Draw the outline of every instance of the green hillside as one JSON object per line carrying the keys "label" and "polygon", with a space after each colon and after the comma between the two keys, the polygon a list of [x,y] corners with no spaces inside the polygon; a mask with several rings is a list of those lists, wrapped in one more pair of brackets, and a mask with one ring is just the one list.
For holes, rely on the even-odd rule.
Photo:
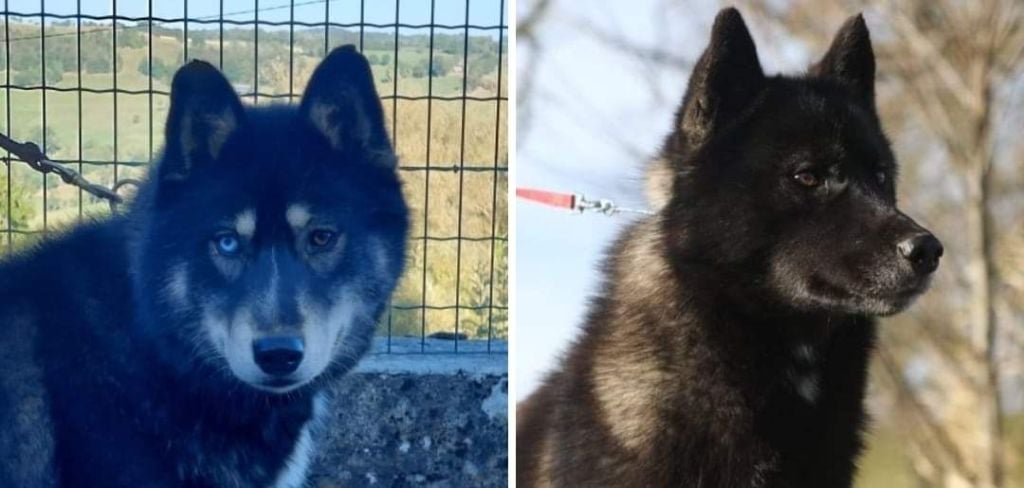
{"label": "green hillside", "polygon": [[[507,52],[500,53],[501,74],[499,87],[499,47],[496,37],[469,35],[468,52],[461,31],[435,34],[432,61],[429,35],[399,35],[395,55],[395,32],[365,32],[362,37],[363,49],[372,65],[401,163],[406,194],[413,211],[413,237],[408,258],[408,271],[394,299],[395,310],[381,323],[397,335],[419,335],[424,324],[428,333],[458,329],[471,337],[486,338],[490,324],[496,337],[507,337],[507,242],[507,103],[498,97],[507,97]],[[151,44],[147,23],[118,25],[116,51],[110,26],[82,24],[81,74],[76,29],[72,24],[47,25],[44,50],[38,24],[10,23],[10,57],[0,49],[0,81],[9,81],[9,88],[0,89],[0,128],[13,138],[43,144],[49,157],[81,167],[88,180],[109,185],[116,179],[142,176],[152,155],[160,149],[168,102],[166,93],[173,72],[186,58],[183,30],[154,26]],[[251,28],[226,28],[222,41],[218,30],[189,30],[187,58],[201,58],[220,65],[240,93],[271,95],[246,97],[250,103],[288,103],[290,93],[296,102],[310,73],[325,52],[324,29],[296,29],[292,44],[287,30],[260,30],[258,34]],[[44,179],[25,164],[14,162],[9,171],[0,166],[0,255],[38,239],[40,230],[64,227],[84,215],[103,215],[108,206],[51,176]],[[331,29],[327,46],[361,42],[358,30]],[[76,88],[146,92],[151,87],[157,94],[79,92]],[[464,90],[469,99],[403,99],[426,96],[460,98]],[[44,75],[47,91],[21,88],[42,86]],[[8,236],[4,231],[9,225],[20,232]],[[461,164],[469,170],[454,172]],[[11,190],[8,208],[8,174]]]}

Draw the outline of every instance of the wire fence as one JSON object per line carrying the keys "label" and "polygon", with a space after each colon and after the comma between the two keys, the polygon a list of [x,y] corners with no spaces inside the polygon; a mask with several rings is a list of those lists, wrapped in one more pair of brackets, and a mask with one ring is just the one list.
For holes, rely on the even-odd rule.
{"label": "wire fence", "polygon": [[[19,2],[3,0],[3,49],[0,53],[0,128],[15,140],[36,142],[51,160],[73,167],[90,181],[110,187],[127,178],[141,178],[159,150],[174,69],[189,59],[203,59],[218,65],[244,99],[256,104],[297,102],[308,77],[321,58],[334,46],[353,43],[369,58],[400,161],[400,170],[413,221],[406,273],[380,326],[379,352],[506,352],[507,315],[507,30],[504,0],[404,0],[384,1],[321,0],[262,3],[258,0],[185,1],[177,4],[81,0]],[[105,202],[50,175],[41,174],[8,152],[0,169],[0,258],[32,244],[49,232],[109,211]]]}

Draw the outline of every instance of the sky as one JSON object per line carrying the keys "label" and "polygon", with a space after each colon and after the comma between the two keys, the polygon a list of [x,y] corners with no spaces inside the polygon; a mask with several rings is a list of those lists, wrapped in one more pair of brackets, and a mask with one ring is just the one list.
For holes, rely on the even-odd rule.
{"label": "sky", "polygon": [[[643,45],[659,45],[663,49],[695,60],[718,5],[701,6],[692,11],[692,23],[664,28],[663,2],[655,1],[593,2],[588,9],[571,9],[577,2],[562,2],[568,6],[554,11],[540,32],[544,49],[541,61],[531,66],[530,57],[537,54],[520,46],[518,64],[521,88],[525,69],[530,69],[535,81],[525,126],[523,105],[519,106],[517,187],[581,193],[592,198],[608,198],[618,204],[643,208],[646,204],[642,194],[643,166],[667,133],[676,104],[682,98],[687,72],[683,69],[655,69],[616,48],[612,43],[596,40],[587,24]],[[631,217],[575,214],[518,200],[516,206],[517,298],[516,334],[518,351],[516,393],[520,400],[531,392],[561,352],[565,350],[581,324],[588,297],[592,295],[601,276],[596,272],[605,248]]]}
{"label": "sky", "polygon": [[[639,1],[591,0],[583,10],[580,2],[560,2],[540,31],[543,53],[539,61],[520,42],[517,64],[520,90],[527,69],[535,81],[528,108],[519,104],[517,187],[581,193],[590,198],[607,198],[622,206],[645,208],[642,186],[645,163],[656,151],[670,128],[671,120],[685,90],[689,72],[686,63],[669,66],[640,59],[623,46],[650,47],[692,63],[704,49],[719,2],[701,0],[651,0]],[[533,391],[579,330],[586,308],[601,279],[598,269],[606,248],[631,217],[590,214],[578,215],[517,199],[516,206],[516,336],[518,352],[516,394],[520,400]],[[759,56],[767,72],[795,70],[805,66],[809,55],[799,45],[769,46],[759,43]],[[759,37],[756,26],[751,26],[755,39]],[[528,9],[519,5],[520,17]]]}
{"label": "sky", "polygon": [[[328,6],[330,22],[349,23],[360,21],[361,3],[365,8],[365,21],[369,23],[386,24],[395,22],[395,6],[399,4],[399,19],[401,23],[416,24],[426,24],[430,22],[431,0],[326,0],[294,0],[295,6],[294,13],[296,21],[323,22]],[[251,20],[256,15],[252,12],[258,8],[260,20],[287,21],[291,14],[288,0],[223,0],[225,14],[238,12],[224,17],[235,20]],[[108,0],[81,0],[81,13],[89,15],[110,15],[116,2],[117,15],[136,17],[148,15],[150,2],[145,0],[123,0],[119,2]],[[37,14],[42,11],[53,14],[76,14],[78,1],[74,0],[5,0],[5,10],[21,13]],[[461,25],[466,23],[466,0],[433,0],[435,24]],[[501,0],[469,0],[469,23],[475,25],[498,25]],[[178,0],[152,0],[153,16],[166,18],[183,17],[186,2]],[[220,11],[220,2],[216,0],[191,0],[187,2],[189,18],[206,17],[216,18]],[[190,29],[204,26],[190,24]],[[206,24],[209,29],[217,26]]]}

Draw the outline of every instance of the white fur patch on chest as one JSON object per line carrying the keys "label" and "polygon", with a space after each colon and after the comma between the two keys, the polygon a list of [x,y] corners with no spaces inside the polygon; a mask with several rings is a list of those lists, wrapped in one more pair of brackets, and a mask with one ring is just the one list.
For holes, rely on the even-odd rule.
{"label": "white fur patch on chest", "polygon": [[312,416],[302,428],[291,453],[273,484],[273,488],[300,488],[305,486],[309,467],[312,461],[315,444],[313,438],[313,431],[326,419],[327,401],[323,393],[314,396]]}
{"label": "white fur patch on chest", "polygon": [[813,404],[817,400],[820,393],[820,389],[817,374],[813,373],[801,376],[797,381],[797,390],[801,397]]}
{"label": "white fur patch on chest", "polygon": [[820,386],[819,373],[816,371],[799,371],[791,370],[789,373],[789,379],[797,394],[802,398],[809,403],[815,403],[818,399],[820,395]]}
{"label": "white fur patch on chest", "polygon": [[817,352],[814,347],[808,344],[798,344],[793,350],[794,357],[800,362],[808,364],[813,364],[817,358]]}
{"label": "white fur patch on chest", "polygon": [[806,401],[813,404],[817,401],[820,395],[820,374],[818,368],[818,354],[815,348],[809,344],[798,344],[792,350],[794,362],[788,373],[789,380],[797,394]]}

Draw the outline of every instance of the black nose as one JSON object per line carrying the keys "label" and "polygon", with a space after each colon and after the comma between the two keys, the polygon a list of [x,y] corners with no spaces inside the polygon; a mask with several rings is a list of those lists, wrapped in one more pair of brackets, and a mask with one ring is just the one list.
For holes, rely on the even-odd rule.
{"label": "black nose", "polygon": [[301,337],[289,336],[273,336],[258,339],[253,342],[253,351],[255,362],[266,374],[277,376],[284,376],[295,371],[303,358],[304,346],[304,341]]}
{"label": "black nose", "polygon": [[906,259],[911,262],[915,270],[922,273],[932,273],[938,266],[939,260],[943,253],[943,247],[940,241],[929,232],[928,234],[919,234],[903,240],[898,245],[898,249],[901,255]]}

